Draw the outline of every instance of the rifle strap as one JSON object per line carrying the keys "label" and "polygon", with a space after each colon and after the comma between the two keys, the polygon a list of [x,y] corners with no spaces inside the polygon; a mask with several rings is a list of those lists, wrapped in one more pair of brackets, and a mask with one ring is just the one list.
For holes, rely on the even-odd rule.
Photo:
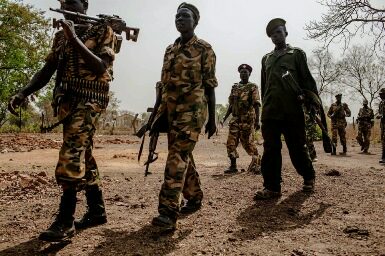
{"label": "rifle strap", "polygon": [[138,161],[139,163],[142,154],[145,140],[146,134],[147,133],[144,133],[141,144],[138,155]]}

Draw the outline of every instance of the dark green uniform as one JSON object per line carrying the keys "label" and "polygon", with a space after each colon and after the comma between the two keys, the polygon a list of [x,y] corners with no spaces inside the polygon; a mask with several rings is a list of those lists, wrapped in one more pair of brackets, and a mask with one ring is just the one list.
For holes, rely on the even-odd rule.
{"label": "dark green uniform", "polygon": [[304,114],[300,104],[297,99],[297,95],[282,76],[288,71],[301,88],[312,91],[318,95],[316,84],[308,68],[305,54],[301,49],[292,47],[288,44],[286,49],[281,55],[273,51],[265,55],[262,60],[261,83],[262,109],[262,133],[264,140],[264,151],[262,159],[261,168],[264,180],[264,187],[270,191],[280,192],[281,170],[282,163],[281,148],[282,148],[281,135],[283,134],[287,145],[292,162],[298,173],[306,180],[312,180],[315,176],[314,170],[306,145]]}

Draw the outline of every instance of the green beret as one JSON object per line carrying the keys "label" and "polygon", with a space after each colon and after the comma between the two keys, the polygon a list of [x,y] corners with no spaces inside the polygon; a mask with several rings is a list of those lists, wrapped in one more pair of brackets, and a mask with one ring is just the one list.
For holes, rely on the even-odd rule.
{"label": "green beret", "polygon": [[274,29],[275,29],[279,26],[285,26],[286,22],[284,19],[280,18],[274,18],[276,19],[272,19],[267,25],[266,30],[266,34],[270,37]]}
{"label": "green beret", "polygon": [[194,14],[195,24],[198,24],[198,22],[200,18],[199,10],[193,5],[185,2],[181,3],[178,7],[177,10],[184,8],[189,9]]}
{"label": "green beret", "polygon": [[382,88],[379,92],[379,94],[385,94],[385,88]]}
{"label": "green beret", "polygon": [[252,67],[250,65],[246,64],[241,64],[238,68],[238,72],[239,72],[243,69],[247,69],[251,74],[252,70]]}

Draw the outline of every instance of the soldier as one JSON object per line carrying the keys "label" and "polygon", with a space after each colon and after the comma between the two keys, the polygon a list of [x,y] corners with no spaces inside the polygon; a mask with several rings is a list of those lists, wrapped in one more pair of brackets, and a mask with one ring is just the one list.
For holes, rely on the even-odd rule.
{"label": "soldier", "polygon": [[[280,18],[277,18],[270,21],[266,28],[266,32],[276,47],[273,51],[265,55],[262,59],[261,84],[262,108],[262,135],[264,139],[264,152],[262,157],[261,168],[264,181],[264,189],[256,192],[255,200],[276,198],[281,196],[281,172],[282,162],[281,149],[282,147],[281,136],[283,134],[293,164],[297,171],[304,178],[303,191],[310,192],[314,190],[315,176],[315,172],[306,145],[304,113],[300,101],[303,88],[310,91],[318,95],[316,84],[310,72],[308,67],[305,53],[300,49],[286,44],[286,38],[288,34],[285,26],[286,21]],[[299,91],[294,90],[294,85],[298,86]]]}
{"label": "soldier", "polygon": [[[341,98],[342,100],[342,94],[338,94],[334,97],[336,97],[336,102],[331,105],[327,114],[331,119],[332,133],[332,141],[336,148],[337,144],[337,134],[338,132],[343,149],[342,155],[346,155],[347,150],[346,139],[346,133],[345,129],[347,125],[346,118],[351,116],[351,112],[347,104],[346,103],[342,103]],[[332,155],[336,155],[336,151],[334,150],[333,149]]]}
{"label": "soldier", "polygon": [[359,112],[357,119],[358,127],[357,141],[361,147],[361,151],[364,153],[368,153],[368,151],[370,144],[371,130],[374,124],[374,113],[372,109],[368,107],[368,102],[365,98],[363,101],[363,108],[360,109]]}
{"label": "soldier", "polygon": [[381,135],[382,151],[382,156],[380,160],[379,159],[379,163],[384,164],[385,164],[385,88],[382,88],[379,93],[381,100],[379,107],[378,114],[376,118],[379,119],[380,119]]}
{"label": "soldier", "polygon": [[[214,89],[217,85],[215,74],[216,57],[211,45],[196,36],[194,32],[200,17],[198,9],[193,5],[183,2],[177,9],[177,13],[175,17],[175,25],[181,36],[166,49],[162,71],[162,99],[159,107],[155,110],[156,114],[152,125],[151,132],[160,130],[159,126],[164,120],[167,124],[168,130],[168,155],[165,170],[164,179],[159,196],[158,216],[152,219],[152,224],[166,230],[175,230],[179,212],[186,213],[192,213],[201,208],[203,193],[200,187],[200,180],[197,172],[192,153],[207,116],[208,109],[208,120],[205,129],[209,139],[216,131],[215,116],[215,94]],[[188,200],[181,209],[181,204],[183,197]]]}
{"label": "soldier", "polygon": [[304,109],[305,119],[305,123],[306,141],[306,145],[308,149],[310,157],[313,162],[317,162],[317,153],[314,144],[314,140],[318,139],[317,138],[317,133],[316,122],[314,119],[314,115],[315,117],[316,113],[311,113],[311,112],[316,110],[309,108],[311,107],[308,107]]}
{"label": "soldier", "polygon": [[234,84],[229,97],[229,107],[223,120],[223,124],[230,114],[233,114],[229,124],[229,131],[227,143],[227,151],[231,164],[228,170],[225,170],[225,173],[237,173],[236,159],[240,157],[239,156],[236,149],[240,140],[243,147],[248,154],[253,157],[248,170],[254,173],[260,173],[260,157],[258,153],[258,150],[254,141],[254,131],[260,129],[259,120],[259,112],[260,102],[258,89],[256,84],[249,82],[249,77],[252,71],[252,67],[246,64],[243,64],[238,67],[238,71],[240,74],[241,82]]}
{"label": "soldier", "polygon": [[[56,87],[54,93],[54,105],[58,112],[59,119],[63,121],[63,143],[59,153],[59,158],[55,172],[56,179],[63,191],[56,219],[48,229],[40,234],[39,239],[47,241],[58,241],[74,236],[75,228],[84,228],[105,223],[107,221],[100,183],[99,171],[92,153],[94,136],[98,119],[108,103],[109,83],[112,79],[112,66],[115,56],[116,37],[111,27],[104,24],[85,24],[75,18],[65,15],[66,20],[60,20],[62,29],[55,34],[51,51],[45,59],[45,64],[41,70],[35,74],[27,86],[10,99],[8,108],[15,115],[15,109],[31,94],[45,86],[56,71]],[[82,219],[74,223],[74,215],[77,198],[77,191],[85,188],[88,209]],[[62,9],[86,14],[88,5],[88,0],[60,0]]]}

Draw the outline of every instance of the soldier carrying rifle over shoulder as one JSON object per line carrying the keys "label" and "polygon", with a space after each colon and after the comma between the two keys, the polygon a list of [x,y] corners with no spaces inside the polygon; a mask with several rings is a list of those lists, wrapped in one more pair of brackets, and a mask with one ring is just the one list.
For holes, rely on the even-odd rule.
{"label": "soldier carrying rifle over shoulder", "polygon": [[[56,72],[56,84],[54,92],[53,106],[63,127],[63,143],[59,153],[59,159],[55,171],[57,183],[63,188],[58,212],[54,221],[48,229],[40,234],[39,239],[47,241],[59,241],[73,236],[76,230],[102,224],[107,221],[101,187],[98,167],[92,153],[94,136],[98,119],[107,106],[109,89],[112,78],[112,68],[117,45],[117,37],[111,27],[105,22],[97,22],[89,23],[77,15],[70,15],[68,12],[64,14],[65,20],[58,21],[62,29],[55,34],[51,51],[46,58],[44,67],[35,74],[27,86],[10,99],[8,107],[10,112],[16,114],[15,110],[28,96],[47,85],[54,73]],[[88,0],[60,0],[61,10],[68,11],[78,14],[85,14],[88,7]],[[74,216],[77,198],[77,192],[83,189],[86,193],[88,210],[80,221],[74,221]]]}

